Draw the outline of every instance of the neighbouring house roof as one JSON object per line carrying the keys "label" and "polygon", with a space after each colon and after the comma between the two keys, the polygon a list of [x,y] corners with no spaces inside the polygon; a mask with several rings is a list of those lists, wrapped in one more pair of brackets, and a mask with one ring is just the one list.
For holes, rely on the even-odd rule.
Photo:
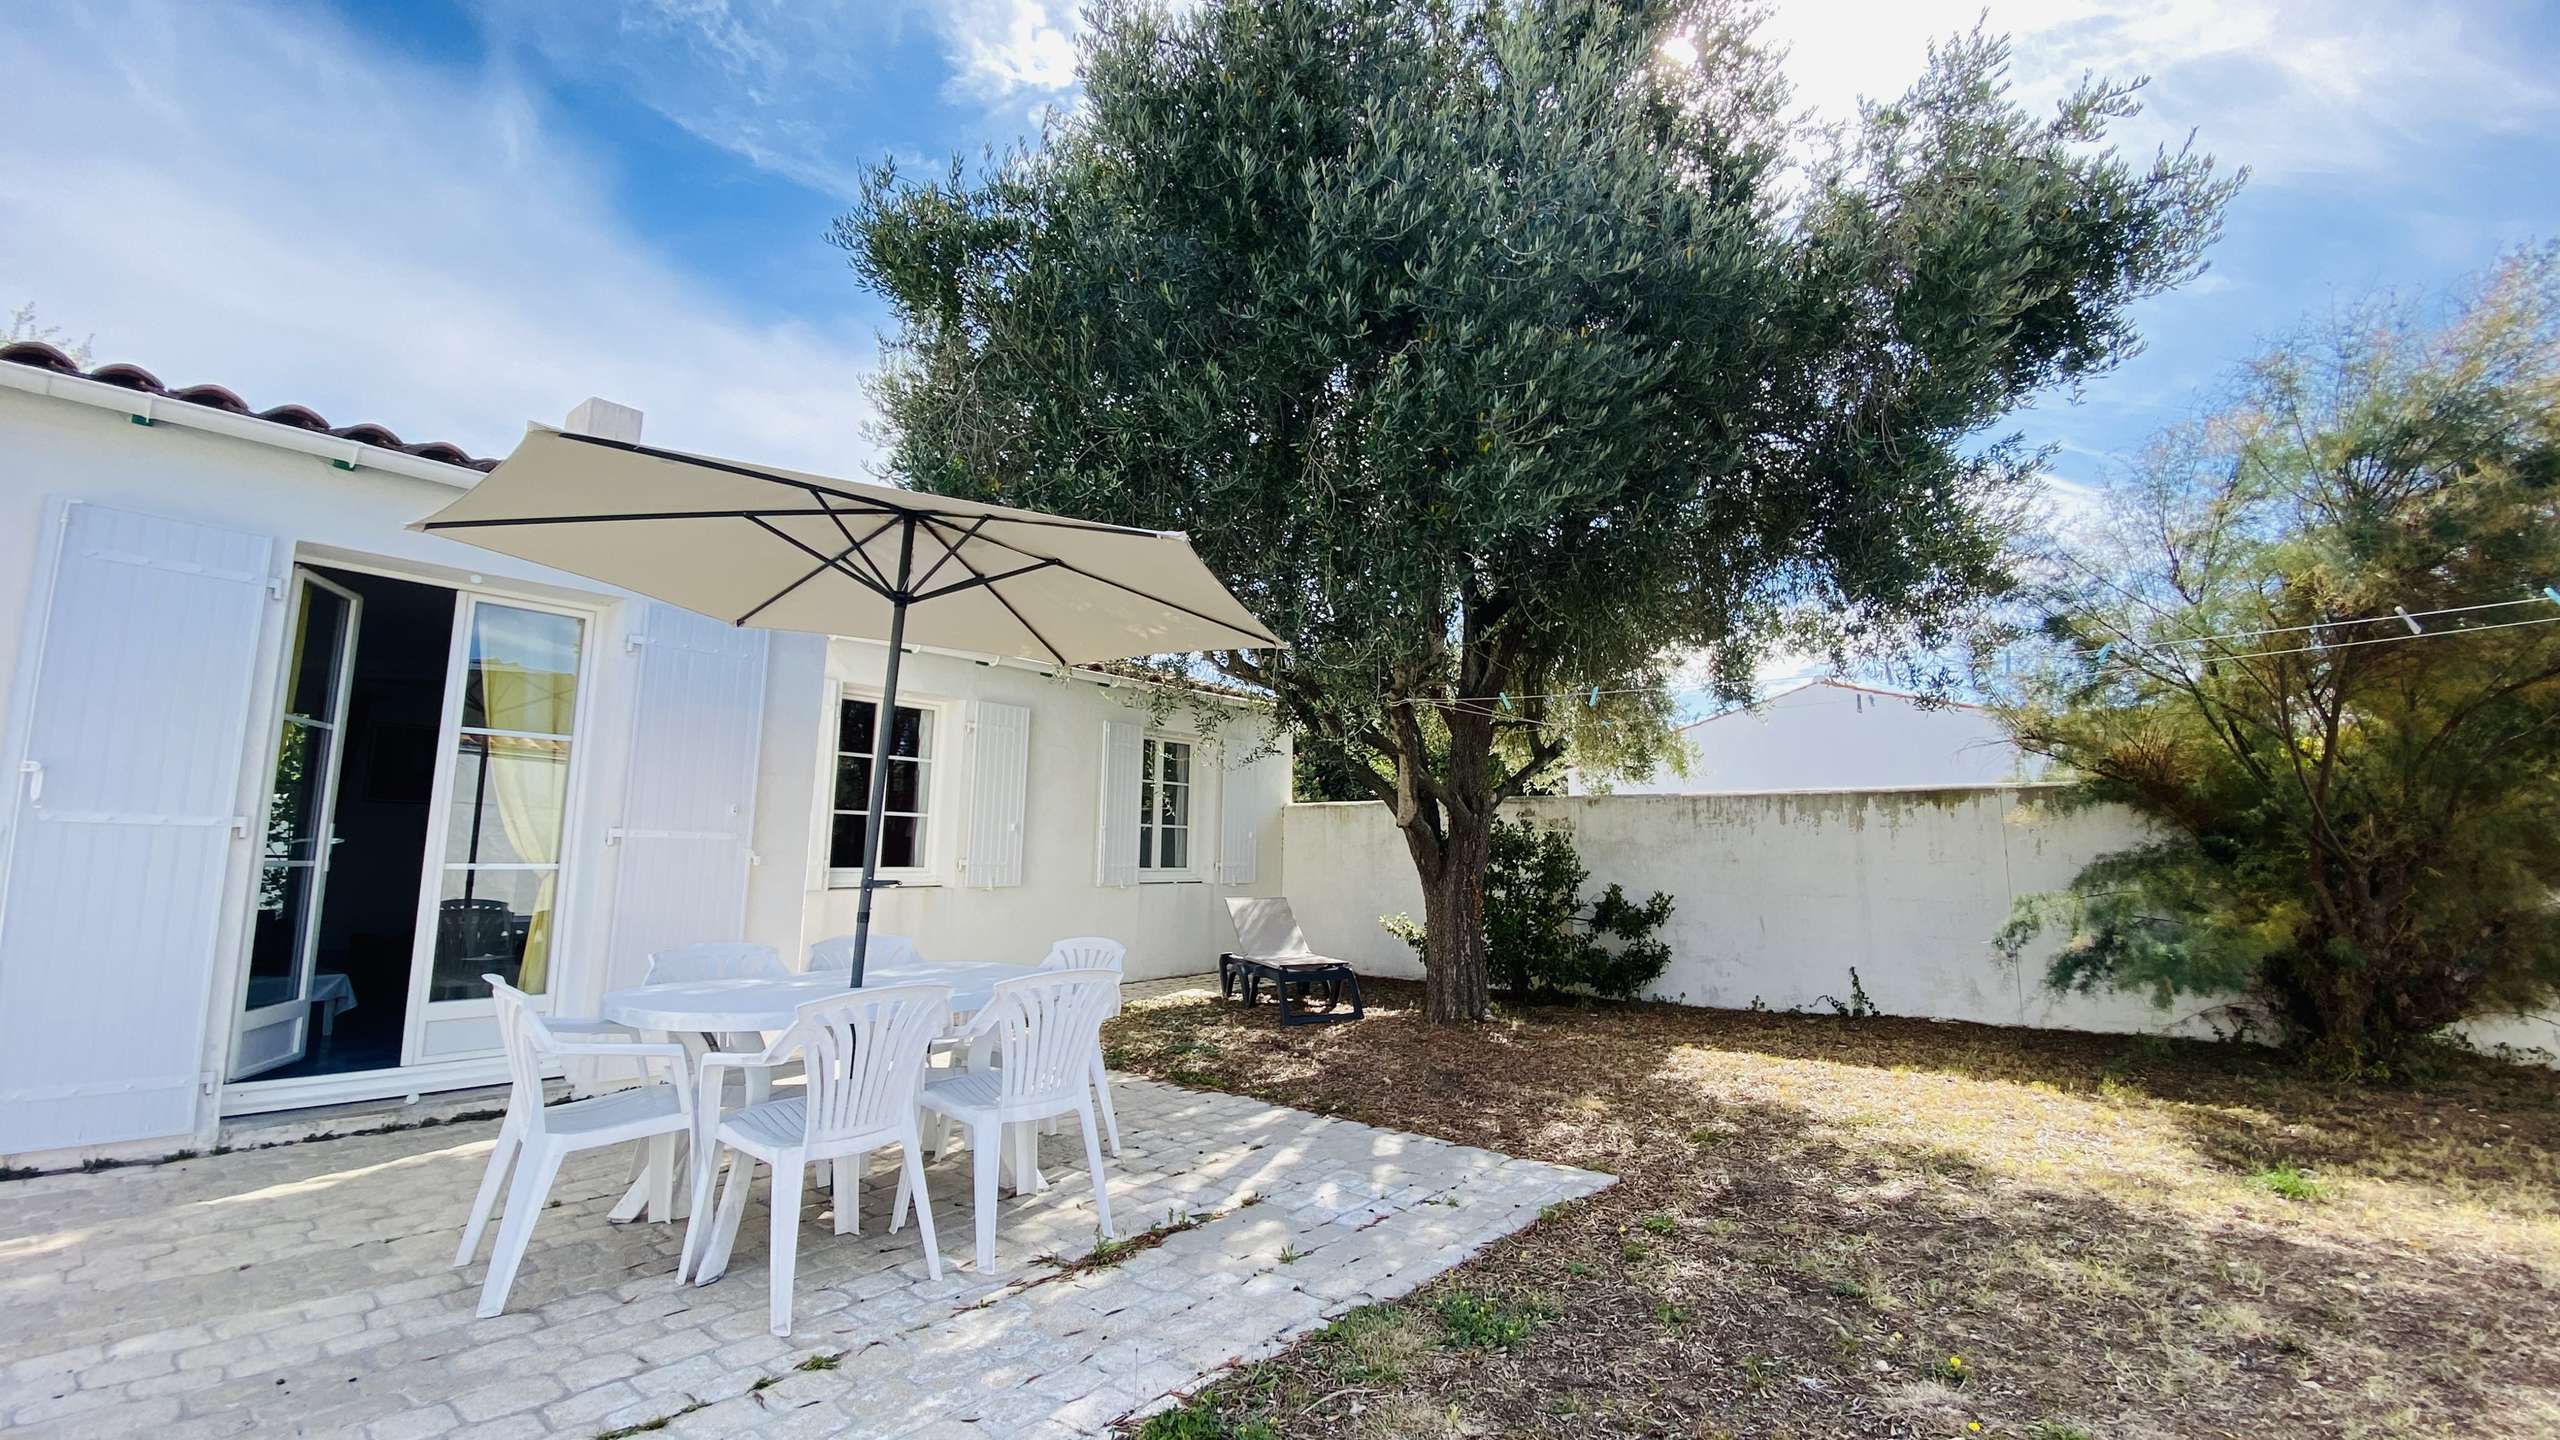
{"label": "neighbouring house roof", "polygon": [[[1921,703],[1929,698],[1921,694],[1859,684],[1834,677],[1818,677],[1797,683],[1745,704],[1732,706],[1679,727],[1680,733],[1690,731],[1737,714],[1759,710],[1777,700],[1817,687],[1822,687]],[[1942,699],[1938,703],[1949,709],[1981,711],[1984,707],[1968,702]]]}
{"label": "neighbouring house roof", "polygon": [[439,440],[408,442],[382,424],[367,422],[333,427],[317,412],[295,403],[255,410],[234,391],[219,385],[204,383],[172,388],[140,366],[128,363],[109,363],[84,370],[64,351],[40,341],[23,341],[0,347],[0,363],[15,364],[162,397],[284,427],[332,436],[358,444],[397,451],[423,459],[485,472],[496,468],[497,459],[476,457],[451,442]]}

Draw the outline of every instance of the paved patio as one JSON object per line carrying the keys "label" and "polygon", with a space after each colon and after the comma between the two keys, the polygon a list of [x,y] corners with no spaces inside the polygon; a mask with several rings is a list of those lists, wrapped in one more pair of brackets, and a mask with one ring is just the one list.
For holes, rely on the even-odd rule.
{"label": "paved patio", "polygon": [[14,1437],[132,1435],[593,1436],[664,1421],[663,1435],[1061,1436],[1095,1433],[1361,1304],[1403,1294],[1557,1202],[1600,1189],[1607,1177],[1240,1099],[1115,1077],[1127,1154],[1113,1166],[1113,1206],[1124,1237],[1182,1215],[1204,1221],[1108,1268],[1068,1274],[1038,1257],[1088,1255],[1097,1236],[1075,1136],[1046,1142],[1051,1192],[1005,1203],[998,1275],[970,1268],[966,1158],[932,1167],[946,1278],[928,1282],[912,1233],[884,1236],[893,1172],[884,1155],[863,1188],[862,1236],[828,1236],[823,1196],[805,1212],[793,1338],[767,1334],[761,1183],[727,1277],[711,1288],[678,1288],[671,1277],[681,1226],[609,1226],[602,1216],[628,1178],[626,1151],[576,1156],[563,1173],[504,1317],[472,1318],[482,1268],[451,1269],[459,1223],[496,1127],[484,1121],[0,1184],[0,1416]]}

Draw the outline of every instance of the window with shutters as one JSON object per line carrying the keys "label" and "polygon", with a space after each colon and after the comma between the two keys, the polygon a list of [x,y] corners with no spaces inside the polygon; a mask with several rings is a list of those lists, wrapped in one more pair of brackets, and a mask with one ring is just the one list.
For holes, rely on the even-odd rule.
{"label": "window with shutters", "polygon": [[1186,740],[1150,734],[1141,747],[1138,868],[1143,878],[1162,880],[1191,878],[1195,875],[1193,830],[1194,806],[1194,745]]}
{"label": "window with shutters", "polygon": [[[936,809],[949,724],[942,707],[929,702],[897,704],[891,731],[878,874],[910,883],[935,881]],[[858,886],[863,863],[872,758],[879,706],[876,699],[846,691],[839,695],[829,847],[830,885]]]}

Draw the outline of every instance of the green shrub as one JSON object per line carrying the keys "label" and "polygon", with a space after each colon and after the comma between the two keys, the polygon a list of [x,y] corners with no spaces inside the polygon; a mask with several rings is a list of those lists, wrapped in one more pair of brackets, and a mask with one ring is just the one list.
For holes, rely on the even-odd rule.
{"label": "green shrub", "polygon": [[[1580,897],[1590,877],[1566,828],[1524,819],[1494,821],[1485,892],[1485,931],[1491,963],[1516,1001],[1540,992],[1585,992],[1611,998],[1633,998],[1660,975],[1670,960],[1670,947],[1656,936],[1674,909],[1672,897],[1658,891],[1641,904],[1630,899],[1620,884],[1611,883],[1587,906]],[[1383,918],[1387,929],[1422,952],[1427,938],[1423,925],[1404,914]]]}

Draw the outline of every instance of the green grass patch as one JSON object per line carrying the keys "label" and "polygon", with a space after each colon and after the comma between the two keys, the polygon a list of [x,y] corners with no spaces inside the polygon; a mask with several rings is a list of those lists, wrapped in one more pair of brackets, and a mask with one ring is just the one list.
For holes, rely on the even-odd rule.
{"label": "green grass patch", "polygon": [[2250,1183],[2282,1198],[2305,1203],[2320,1203],[2330,1198],[2331,1192],[2327,1184],[2310,1173],[2288,1163],[2260,1169],[2249,1177]]}

